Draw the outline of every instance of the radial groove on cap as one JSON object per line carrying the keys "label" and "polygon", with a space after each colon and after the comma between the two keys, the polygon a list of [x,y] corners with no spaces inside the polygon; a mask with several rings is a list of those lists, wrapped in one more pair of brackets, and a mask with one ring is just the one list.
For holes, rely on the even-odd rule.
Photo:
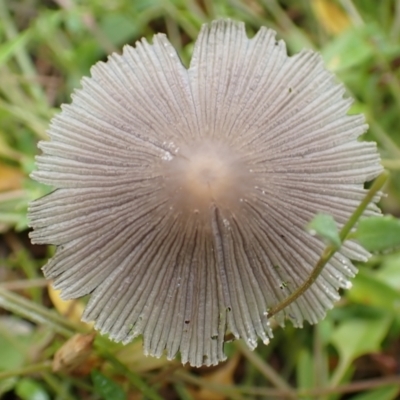
{"label": "radial groove on cap", "polygon": [[[94,322],[97,330],[125,344],[143,334],[145,354],[173,358],[180,352],[182,362],[196,366],[216,364],[226,358],[223,348],[227,333],[243,339],[252,350],[259,338],[266,343],[272,335],[268,320],[268,311],[285,299],[307,279],[326,245],[305,231],[307,224],[317,212],[332,214],[341,228],[366,194],[362,184],[377,176],[381,170],[375,144],[357,141],[367,127],[361,115],[347,115],[352,100],[343,98],[345,90],[324,67],[319,55],[307,50],[288,58],[284,42],[275,40],[275,32],[262,27],[252,39],[247,39],[244,23],[221,20],[203,26],[195,45],[189,70],[183,66],[176,52],[164,35],[155,35],[152,45],[143,39],[135,47],[125,46],[122,55],[112,54],[106,63],[100,62],[91,69],[91,78],[82,79],[82,88],[74,93],[72,104],[62,106],[62,112],[53,119],[49,131],[50,141],[39,143],[43,154],[37,157],[38,170],[31,175],[39,181],[54,187],[55,191],[31,204],[29,214],[33,243],[51,243],[58,246],[55,255],[43,269],[66,299],[91,295],[82,319]],[[356,270],[349,259],[365,261],[369,254],[354,242],[347,241],[333,257],[308,291],[274,317],[282,326],[288,318],[297,327],[320,320],[339,297],[338,290],[347,287]],[[364,215],[378,215],[379,211],[372,203]]]}

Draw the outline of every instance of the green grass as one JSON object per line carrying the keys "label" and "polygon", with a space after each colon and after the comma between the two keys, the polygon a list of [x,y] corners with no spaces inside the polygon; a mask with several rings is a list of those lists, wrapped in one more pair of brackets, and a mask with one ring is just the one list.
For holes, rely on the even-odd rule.
{"label": "green grass", "polygon": [[[315,10],[320,1],[308,0],[108,0],[0,0],[0,228],[2,233],[0,246],[0,398],[47,399],[256,399],[391,400],[399,397],[400,341],[400,283],[399,220],[392,218],[366,223],[357,234],[371,249],[378,250],[367,264],[363,264],[352,288],[320,324],[300,330],[275,328],[275,337],[268,346],[260,344],[254,353],[238,342],[226,345],[229,361],[216,368],[196,370],[182,367],[179,363],[147,358],[142,355],[140,339],[125,347],[107,342],[106,338],[96,337],[87,359],[80,362],[82,369],[74,373],[64,370],[52,372],[52,359],[59,348],[77,332],[85,333],[88,328],[54,310],[40,269],[53,250],[31,246],[27,237],[26,207],[29,201],[47,193],[49,189],[30,180],[29,175],[33,168],[37,140],[46,139],[46,129],[52,116],[58,112],[61,103],[70,101],[70,95],[95,62],[144,36],[150,38],[155,32],[166,32],[187,66],[200,25],[217,17],[228,17],[245,21],[250,36],[262,25],[274,28],[285,41],[291,54],[306,46],[321,51],[328,68],[335,72],[355,99],[352,112],[364,112],[371,127],[362,139],[377,141],[385,168],[390,171],[390,179],[384,190],[387,194],[380,203],[384,213],[400,216],[400,1],[339,0],[327,2],[338,6],[340,15],[330,8],[328,20]],[[347,29],[340,25],[340,17],[347,21]]]}

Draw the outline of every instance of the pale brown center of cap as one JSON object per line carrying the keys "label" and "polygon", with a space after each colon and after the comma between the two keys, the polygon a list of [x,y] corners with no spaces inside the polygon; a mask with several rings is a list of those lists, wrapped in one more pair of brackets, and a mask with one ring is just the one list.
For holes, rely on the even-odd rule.
{"label": "pale brown center of cap", "polygon": [[212,140],[204,140],[199,142],[180,148],[174,157],[163,164],[163,174],[165,178],[166,188],[174,207],[184,210],[198,212],[206,211],[213,204],[223,208],[236,208],[246,194],[249,184],[250,174],[245,162],[235,150],[228,146]]}

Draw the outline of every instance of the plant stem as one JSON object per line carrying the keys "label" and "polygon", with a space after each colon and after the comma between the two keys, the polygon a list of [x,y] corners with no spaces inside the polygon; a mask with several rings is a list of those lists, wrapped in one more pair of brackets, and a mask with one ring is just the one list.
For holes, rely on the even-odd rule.
{"label": "plant stem", "polygon": [[261,2],[271,15],[275,18],[277,22],[280,26],[286,33],[290,32],[294,33],[296,37],[301,43],[303,47],[314,49],[315,47],[314,43],[308,38],[304,31],[298,28],[293,22],[287,14],[282,8],[280,4],[275,0],[262,0]]}
{"label": "plant stem", "polygon": [[42,324],[44,323],[49,325],[53,329],[59,333],[67,337],[70,337],[77,332],[86,332],[87,330],[80,325],[74,324],[67,319],[50,310],[49,310],[44,307],[6,289],[0,285],[0,306],[9,311],[19,315],[31,321]]}
{"label": "plant stem", "polygon": [[7,282],[0,284],[0,288],[4,288],[3,289],[12,291],[28,289],[33,288],[46,287],[49,283],[46,279],[42,278],[38,278],[36,279],[32,279],[16,280]]}
{"label": "plant stem", "polygon": [[[316,389],[320,389],[326,386],[328,382],[328,377],[329,373],[328,370],[328,366],[327,355],[325,351],[321,333],[321,325],[316,325],[314,328],[314,341],[313,346],[314,368],[314,385]],[[326,396],[320,395],[322,396],[318,396],[318,400],[328,400]]]}
{"label": "plant stem", "polygon": [[[278,399],[283,399],[287,397],[287,394],[278,389],[258,386],[250,386],[219,384],[212,382],[206,382],[202,379],[183,370],[178,372],[169,379],[173,382],[180,382],[182,381],[201,388],[211,388],[217,392],[223,394],[227,397],[231,393],[242,394],[248,398],[252,398],[258,396],[257,398]],[[296,399],[311,398],[315,399],[322,396],[352,393],[379,388],[380,387],[400,384],[400,376],[395,375],[385,377],[352,382],[335,387],[316,388],[308,389],[300,389],[296,391]]]}
{"label": "plant stem", "polygon": [[378,62],[384,73],[389,90],[394,98],[396,103],[399,108],[400,106],[400,84],[398,78],[395,73],[394,73],[389,61],[387,60],[386,55],[382,53],[381,46],[377,39],[371,38],[370,43]]}
{"label": "plant stem", "polygon": [[276,371],[269,365],[256,353],[251,350],[241,341],[234,342],[241,352],[261,373],[265,378],[277,388],[286,393],[287,397],[292,399],[296,399],[297,397],[294,391],[286,381],[282,379]]}
{"label": "plant stem", "polygon": [[96,350],[99,355],[110,363],[116,371],[126,377],[131,384],[138,389],[147,398],[151,400],[163,400],[158,393],[143,380],[141,378],[139,375],[130,370],[111,353],[105,349],[98,343]]}
{"label": "plant stem", "polygon": [[361,391],[374,389],[380,387],[391,385],[400,385],[400,376],[388,376],[388,377],[369,379],[362,381],[358,381],[334,387],[323,388],[319,389],[315,389],[300,391],[298,393],[299,396],[318,396],[322,395],[352,393]]}
{"label": "plant stem", "polygon": [[396,42],[398,37],[400,33],[400,0],[397,0],[395,3],[395,7],[394,18],[393,23],[391,28],[390,37],[394,43],[395,42]]}
{"label": "plant stem", "polygon": [[[213,391],[220,394],[225,398],[230,398],[236,400],[244,400],[241,393],[236,386],[223,384],[210,381],[207,381],[184,370],[176,371],[172,377],[174,382],[183,382]],[[281,392],[275,389],[272,389],[272,393]],[[286,397],[286,391],[284,395]]]}
{"label": "plant stem", "polygon": [[[270,310],[268,315],[270,317],[281,311],[295,301],[311,287],[322,271],[325,266],[338,249],[338,247],[331,244],[326,247],[308,279],[284,300]],[[342,242],[345,241],[348,235],[369,204],[381,189],[386,181],[389,174],[385,171],[377,177],[364,198],[348,220],[341,230],[339,235]]]}
{"label": "plant stem", "polygon": [[191,395],[187,388],[183,384],[179,383],[175,383],[174,387],[181,400],[192,400],[194,399]]}
{"label": "plant stem", "polygon": [[384,167],[390,170],[400,170],[400,160],[396,159],[382,159],[381,162]]}
{"label": "plant stem", "polygon": [[13,370],[0,372],[0,381],[6,379],[19,376],[32,374],[34,373],[46,371],[50,371],[51,370],[52,362],[50,361],[44,361],[46,362],[39,363]]}
{"label": "plant stem", "polygon": [[46,372],[45,372],[41,374],[43,379],[47,384],[54,392],[56,395],[55,399],[69,400],[73,400],[76,398],[68,391],[69,385],[70,387],[69,383],[62,379],[57,379],[53,374]]}
{"label": "plant stem", "polygon": [[340,0],[340,2],[345,10],[346,10],[354,25],[356,26],[360,26],[364,24],[364,22],[361,16],[351,0]]}
{"label": "plant stem", "polygon": [[[21,70],[23,74],[29,83],[28,87],[33,97],[42,105],[46,107],[47,105],[47,101],[45,96],[41,87],[37,82],[37,75],[35,67],[32,62],[25,48],[17,49],[15,56]],[[6,37],[11,40],[18,36],[18,32],[6,6],[7,3],[2,0],[0,0],[0,19],[3,25]]]}
{"label": "plant stem", "polygon": [[368,124],[373,128],[369,131],[373,134],[375,140],[379,143],[386,152],[396,159],[400,157],[400,150],[397,144],[390,136],[382,127],[377,121],[371,112],[366,114]]}

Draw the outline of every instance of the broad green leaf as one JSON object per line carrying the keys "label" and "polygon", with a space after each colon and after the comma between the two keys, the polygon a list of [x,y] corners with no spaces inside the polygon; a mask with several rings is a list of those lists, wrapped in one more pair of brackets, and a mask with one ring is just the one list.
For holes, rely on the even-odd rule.
{"label": "broad green leaf", "polygon": [[336,347],[341,359],[351,362],[362,355],[377,351],[380,349],[380,345],[387,332],[392,319],[386,316],[380,318],[362,319],[353,319],[345,321],[336,329],[331,338],[332,344]]}
{"label": "broad green leaf", "polygon": [[400,294],[400,253],[395,253],[385,257],[383,262],[380,268],[375,272],[375,276],[379,279],[384,282],[389,286],[395,289]]}
{"label": "broad green leaf", "polygon": [[310,352],[306,348],[302,348],[300,352],[298,358],[296,366],[296,372],[298,387],[302,389],[309,389],[313,387],[314,383],[314,365],[312,357]]}
{"label": "broad green leaf", "polygon": [[337,71],[347,69],[361,64],[369,58],[373,56],[373,49],[369,42],[371,35],[376,31],[376,27],[368,26],[358,26],[345,31],[334,39],[321,51],[325,62],[329,70]]}
{"label": "broad green leaf", "polygon": [[129,16],[121,14],[109,13],[110,14],[105,14],[100,22],[100,25],[105,35],[113,44],[118,45],[124,44],[126,43],[138,34],[138,26],[132,22],[132,20]]}
{"label": "broad green leaf", "polygon": [[21,400],[49,400],[50,398],[48,394],[40,384],[34,380],[29,378],[24,378],[19,380],[17,384],[15,389],[16,393]]}
{"label": "broad green leaf", "polygon": [[400,219],[395,218],[392,216],[388,215],[383,217],[372,217],[361,220],[353,237],[365,248],[370,251],[381,251],[390,249],[395,247],[400,246]]}
{"label": "broad green leaf", "polygon": [[321,237],[331,244],[335,245],[336,247],[340,247],[341,243],[336,223],[334,219],[331,215],[321,214],[317,214],[313,219],[307,226],[308,231],[313,235],[317,235]]}
{"label": "broad green leaf", "polygon": [[379,307],[385,310],[398,312],[400,308],[400,292],[376,276],[372,272],[361,270],[359,272],[353,281],[353,287],[347,294],[348,298],[355,302],[376,307]]}
{"label": "broad green leaf", "polygon": [[19,347],[16,343],[10,343],[10,339],[3,337],[2,332],[0,332],[0,350],[1,354],[0,361],[0,371],[16,369],[24,365],[25,360],[26,356],[25,357],[24,353],[25,348],[23,346]]}
{"label": "broad green leaf", "polygon": [[346,320],[336,329],[331,338],[331,342],[336,348],[339,354],[339,363],[332,376],[330,381],[330,385],[335,386],[339,384],[347,376],[352,374],[353,365],[352,364],[355,359],[365,354],[378,351],[383,340],[389,328],[392,318],[384,315],[385,316],[374,318],[362,318]]}
{"label": "broad green leaf", "polygon": [[[29,361],[29,356],[37,344],[39,339],[43,333],[37,332],[34,330],[32,324],[22,319],[12,315],[4,315],[0,317],[0,371],[9,371],[21,368]],[[0,310],[6,309],[4,302],[4,298],[0,300]],[[9,262],[9,258],[4,261]]]}
{"label": "broad green leaf", "polygon": [[11,391],[15,386],[18,380],[18,378],[14,377],[11,378],[3,379],[0,380],[0,398],[2,398],[2,395],[7,392]]}
{"label": "broad green leaf", "polygon": [[317,330],[320,339],[324,347],[325,346],[330,342],[330,340],[331,336],[334,331],[334,323],[332,319],[327,318],[320,321],[315,327],[316,333],[317,335]]}
{"label": "broad green leaf", "polygon": [[126,400],[126,395],[121,386],[108,377],[103,374],[97,370],[93,370],[91,374],[92,379],[96,393],[101,396],[102,400]]}

